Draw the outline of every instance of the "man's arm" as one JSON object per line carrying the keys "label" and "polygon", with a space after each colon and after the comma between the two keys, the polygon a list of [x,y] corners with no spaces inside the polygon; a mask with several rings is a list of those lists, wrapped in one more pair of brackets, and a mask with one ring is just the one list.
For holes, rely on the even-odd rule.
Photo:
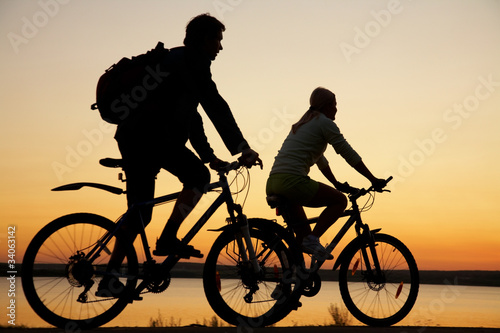
{"label": "man's arm", "polygon": [[250,148],[247,142],[244,138],[227,103],[218,92],[216,85],[212,78],[210,70],[210,62],[195,62],[191,68],[192,82],[196,91],[200,103],[221,137],[224,143],[233,156]]}
{"label": "man's arm", "polygon": [[214,152],[209,143],[204,131],[203,122],[201,116],[196,111],[190,123],[189,134],[189,139],[191,144],[198,154],[204,163],[208,163],[212,161],[216,158]]}
{"label": "man's arm", "polygon": [[226,146],[232,155],[243,152],[245,150],[250,148],[236,122],[227,102],[220,96],[214,83],[210,80],[204,88],[200,101],[203,108],[214,125]]}

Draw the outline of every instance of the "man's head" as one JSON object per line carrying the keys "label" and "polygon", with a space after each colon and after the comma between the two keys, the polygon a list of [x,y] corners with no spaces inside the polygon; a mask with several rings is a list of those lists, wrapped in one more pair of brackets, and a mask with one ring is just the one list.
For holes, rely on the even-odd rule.
{"label": "man's head", "polygon": [[185,46],[199,50],[206,53],[212,61],[214,60],[217,54],[222,48],[221,42],[222,38],[222,32],[225,31],[225,26],[215,18],[207,14],[202,14],[193,18],[188,24],[186,28],[186,35],[184,41]]}

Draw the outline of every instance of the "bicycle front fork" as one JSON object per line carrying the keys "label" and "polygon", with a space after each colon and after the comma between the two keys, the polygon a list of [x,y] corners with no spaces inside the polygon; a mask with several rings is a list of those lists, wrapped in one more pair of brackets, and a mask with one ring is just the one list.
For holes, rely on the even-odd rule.
{"label": "bicycle front fork", "polygon": [[370,230],[367,224],[365,224],[363,230],[363,235],[367,241],[366,246],[362,251],[363,258],[366,264],[366,269],[368,274],[374,278],[378,280],[383,278],[380,263],[377,252],[377,244],[375,243],[374,234],[380,231],[381,229]]}
{"label": "bicycle front fork", "polygon": [[243,214],[241,206],[235,204],[235,210],[237,213],[236,221],[241,233],[241,237],[237,237],[238,246],[240,250],[240,254],[244,262],[250,262],[254,273],[259,273],[261,269],[255,251],[251,238],[250,233],[250,229],[246,215]]}

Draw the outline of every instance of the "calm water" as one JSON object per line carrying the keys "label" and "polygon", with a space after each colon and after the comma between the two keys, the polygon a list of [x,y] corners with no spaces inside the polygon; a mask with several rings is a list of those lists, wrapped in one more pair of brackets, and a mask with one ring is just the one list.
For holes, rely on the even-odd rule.
{"label": "calm water", "polygon": [[[451,283],[447,285],[421,285],[418,301],[409,316],[397,325],[422,326],[441,326],[486,327],[500,328],[500,287],[486,287],[456,286]],[[170,287],[164,292],[160,294],[145,294],[144,300],[130,305],[116,318],[105,326],[148,326],[151,318],[157,319],[159,313],[169,323],[174,322],[183,326],[195,323],[203,324],[203,319],[209,320],[215,315],[205,298],[201,279],[184,279],[178,278],[172,280]],[[324,325],[334,323],[328,311],[328,307],[331,303],[343,306],[337,282],[323,282],[321,291],[314,297],[301,299],[303,306],[297,311],[292,312],[289,316],[277,324],[277,326]],[[45,327],[49,326],[34,313],[29,306],[22,292],[21,281],[17,277],[16,286],[16,324],[32,327]],[[3,303],[8,305],[6,296],[9,282],[3,277],[0,284]],[[7,325],[8,318],[2,313],[0,324]],[[361,324],[352,317],[350,325],[356,325]]]}

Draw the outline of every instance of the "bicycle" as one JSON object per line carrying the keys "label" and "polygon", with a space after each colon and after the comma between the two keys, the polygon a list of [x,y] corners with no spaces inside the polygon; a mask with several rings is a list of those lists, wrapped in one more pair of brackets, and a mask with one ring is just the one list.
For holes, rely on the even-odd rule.
{"label": "bicycle", "polygon": [[[327,252],[331,253],[353,225],[357,235],[342,251],[333,265],[334,272],[339,267],[339,276],[338,281],[342,298],[347,308],[354,317],[366,325],[375,326],[387,326],[394,325],[405,317],[411,310],[417,298],[419,287],[419,274],[417,264],[409,249],[400,241],[392,236],[380,233],[380,229],[370,229],[368,225],[363,223],[361,217],[361,212],[365,211],[373,205],[375,191],[381,192],[388,190],[376,189],[373,186],[367,189],[359,189],[351,187],[346,183],[347,192],[352,207],[345,211],[341,217],[348,217],[347,221],[326,248]],[[287,209],[287,201],[281,196],[268,196],[267,201],[270,206],[277,209],[277,214],[282,216],[286,224],[280,232],[282,237],[291,248],[290,250],[296,260],[295,266],[301,267],[301,272],[296,275],[300,278],[294,283],[298,286],[293,290],[301,294],[294,297],[297,301],[301,296],[314,297],[321,289],[321,279],[318,273],[325,261],[320,258],[311,257],[310,267],[307,269],[302,250],[298,243],[293,241],[294,237],[292,219]],[[357,200],[368,193],[373,201],[360,209]],[[308,223],[315,223],[318,218],[311,218]],[[386,184],[393,178],[386,179]]]}
{"label": "bicycle", "polygon": [[[166,290],[170,283],[170,271],[182,257],[178,255],[168,255],[162,263],[157,263],[152,257],[143,224],[139,234],[145,255],[145,262],[140,264],[136,251],[130,240],[124,248],[125,258],[119,270],[108,272],[106,268],[116,240],[127,237],[120,228],[128,216],[146,206],[154,206],[174,200],[179,196],[179,191],[131,206],[115,223],[105,217],[88,213],[78,213],[62,216],[49,223],[38,232],[30,243],[24,256],[22,270],[22,283],[27,300],[35,312],[48,323],[63,329],[90,329],[103,325],[117,316],[128,304],[142,300],[145,293],[160,293]],[[186,245],[192,240],[219,207],[225,204],[229,214],[226,225],[213,231],[220,232],[207,257],[203,272],[203,284],[206,297],[214,311],[227,322],[234,325],[265,326],[275,323],[288,314],[292,297],[297,294],[293,280],[284,277],[294,277],[297,270],[287,245],[273,233],[266,232],[275,228],[275,222],[262,219],[247,219],[242,210],[242,206],[234,202],[227,177],[229,171],[236,171],[235,179],[246,170],[249,178],[249,170],[234,162],[216,171],[220,180],[209,185],[208,191],[220,193],[212,204],[181,240]],[[121,188],[95,183],[74,183],[55,188],[54,191],[78,190],[84,187],[91,187],[117,194],[125,193]],[[96,294],[97,285],[104,278],[115,278],[115,283],[109,286],[110,293],[105,297]],[[107,158],[100,161],[103,166],[121,168],[121,160]]]}

